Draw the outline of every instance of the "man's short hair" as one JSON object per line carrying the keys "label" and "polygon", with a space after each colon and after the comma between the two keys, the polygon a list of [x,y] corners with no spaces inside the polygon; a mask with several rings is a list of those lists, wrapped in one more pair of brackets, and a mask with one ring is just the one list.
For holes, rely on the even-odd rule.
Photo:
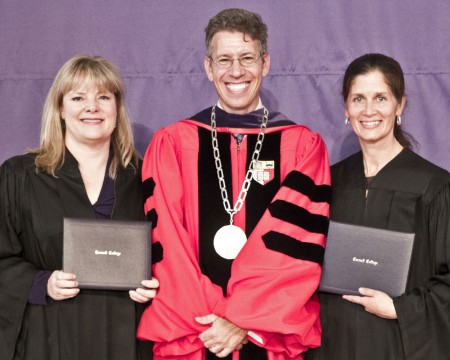
{"label": "man's short hair", "polygon": [[249,36],[252,40],[256,40],[260,42],[260,51],[263,56],[267,51],[267,40],[268,36],[267,31],[267,27],[260,15],[243,9],[231,8],[233,9],[226,9],[220,12],[210,19],[208,24],[205,29],[207,56],[211,56],[212,52],[212,46],[211,44],[213,36],[220,31],[239,32]]}

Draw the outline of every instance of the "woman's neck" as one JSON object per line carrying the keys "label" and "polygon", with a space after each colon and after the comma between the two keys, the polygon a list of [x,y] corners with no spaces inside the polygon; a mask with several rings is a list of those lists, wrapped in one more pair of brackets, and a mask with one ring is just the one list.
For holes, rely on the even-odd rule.
{"label": "woman's neck", "polygon": [[106,142],[103,142],[99,144],[91,145],[93,144],[81,144],[79,143],[73,144],[69,142],[66,142],[66,146],[75,158],[81,167],[82,166],[95,163],[106,163],[109,155],[110,147],[110,141]]}
{"label": "woman's neck", "polygon": [[379,145],[381,144],[361,144],[361,147],[363,155],[364,169],[366,177],[373,177],[386,165],[402,151],[403,149],[402,145],[395,139],[393,141],[387,144]]}
{"label": "woman's neck", "polygon": [[93,205],[96,202],[100,193],[104,178],[109,155],[110,143],[108,142],[96,146],[82,145],[78,144],[75,146],[71,146],[71,144],[66,144],[67,147],[78,162],[79,170],[81,174],[88,198]]}

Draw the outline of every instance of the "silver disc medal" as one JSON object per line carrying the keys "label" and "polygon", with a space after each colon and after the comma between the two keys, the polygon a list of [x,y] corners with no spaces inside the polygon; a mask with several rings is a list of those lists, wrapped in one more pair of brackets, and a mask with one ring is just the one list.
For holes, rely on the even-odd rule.
{"label": "silver disc medal", "polygon": [[246,234],[240,227],[233,225],[227,225],[222,227],[217,231],[215,235],[213,244],[216,252],[222,257],[226,259],[235,259],[245,244],[247,240]]}

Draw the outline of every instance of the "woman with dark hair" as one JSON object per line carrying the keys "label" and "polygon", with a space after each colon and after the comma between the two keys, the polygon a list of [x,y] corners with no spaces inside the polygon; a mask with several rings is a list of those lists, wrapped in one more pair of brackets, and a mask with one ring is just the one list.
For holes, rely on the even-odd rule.
{"label": "woman with dark hair", "polygon": [[142,287],[129,292],[123,291],[79,289],[76,275],[62,270],[63,217],[133,220],[144,220],[141,175],[141,161],[134,147],[129,117],[125,107],[123,82],[116,68],[107,60],[97,56],[77,55],[67,61],[57,73],[46,99],[42,116],[40,147],[26,154],[9,159],[0,168],[0,359],[5,360],[123,360],[152,359],[151,343],[136,340],[136,328],[146,303],[155,296],[158,280],[142,279]]}
{"label": "woman with dark hair", "polygon": [[405,294],[394,298],[376,289],[359,288],[360,296],[320,293],[322,330],[322,347],[309,351],[307,359],[365,360],[438,359],[448,359],[450,346],[450,174],[411,151],[412,139],[401,130],[401,116],[406,102],[403,72],[397,61],[383,54],[366,54],[354,60],[347,68],[343,82],[343,93],[346,117],[345,124],[351,124],[361,146],[361,151],[332,166],[332,190],[331,219],[339,222],[404,232],[415,233],[414,245]]}

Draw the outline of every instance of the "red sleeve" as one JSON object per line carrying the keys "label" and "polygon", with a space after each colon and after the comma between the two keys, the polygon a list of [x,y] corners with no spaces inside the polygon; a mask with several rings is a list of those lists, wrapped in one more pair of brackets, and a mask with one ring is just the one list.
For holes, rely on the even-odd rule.
{"label": "red sleeve", "polygon": [[231,279],[228,284],[227,298],[220,301],[213,312],[227,319],[242,328],[251,330],[257,336],[249,336],[250,341],[269,350],[271,358],[296,358],[310,347],[320,346],[321,329],[319,319],[319,302],[315,292],[319,283],[328,222],[330,194],[330,180],[328,156],[325,146],[319,135],[310,133],[308,129],[302,128],[300,137],[297,131],[283,133],[283,142],[296,142],[296,161],[291,165],[283,165],[285,177],[281,187],[249,238],[246,244],[233,263]]}
{"label": "red sleeve", "polygon": [[[196,143],[180,143],[181,137],[185,141],[196,138],[195,134],[185,134],[191,129],[182,126],[182,130],[175,126],[159,130],[155,135],[144,158],[143,167],[143,178],[146,195],[145,212],[152,215],[155,225],[152,232],[152,244],[159,243],[162,247],[163,253],[162,260],[153,265],[153,274],[161,284],[157,295],[142,316],[138,331],[138,337],[155,341],[154,351],[156,356],[166,356],[177,355],[187,359],[195,353],[204,349],[203,343],[198,339],[199,333],[205,330],[205,326],[197,323],[194,318],[211,313],[215,305],[223,295],[220,287],[215,285],[201,273],[197,256],[198,252],[197,235],[197,215],[195,199],[191,198],[195,193],[197,164]],[[194,210],[192,214],[185,213],[185,209],[191,209],[193,205]],[[183,138],[179,135],[183,131]]]}

